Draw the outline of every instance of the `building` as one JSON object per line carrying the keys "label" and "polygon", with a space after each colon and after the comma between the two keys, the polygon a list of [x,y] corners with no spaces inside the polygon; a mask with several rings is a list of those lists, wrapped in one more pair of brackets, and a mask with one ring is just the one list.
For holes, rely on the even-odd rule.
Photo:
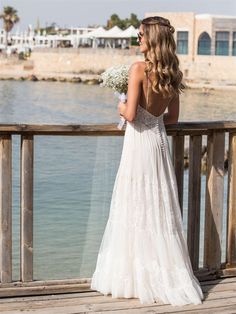
{"label": "building", "polygon": [[[32,49],[36,47],[47,48],[56,48],[62,46],[77,47],[80,37],[94,30],[94,28],[83,28],[85,27],[77,28],[72,28],[64,31],[65,33],[64,35],[62,31],[58,30],[55,35],[46,34],[46,31],[42,34],[38,31],[33,30],[30,26],[27,31],[21,32],[18,31],[14,33],[13,32],[9,33],[8,40],[8,44],[10,43],[13,48],[15,47],[19,50],[28,47]],[[0,29],[0,47],[5,47],[6,34],[4,29]]]}
{"label": "building", "polygon": [[[70,47],[77,48],[81,47],[102,48],[129,48],[135,40],[133,39],[137,39],[137,35],[138,29],[135,29],[131,24],[126,30],[122,30],[116,26],[106,31],[103,27],[93,28],[73,28],[62,30],[55,30],[54,34],[47,34],[45,30],[42,35],[39,31],[34,31],[31,26],[27,31],[23,32],[10,33],[8,37],[8,44],[10,44],[12,48],[22,49],[28,47],[32,49],[37,48],[47,48]],[[0,30],[0,48],[2,44],[4,48],[5,44],[6,36],[4,30]]]}
{"label": "building", "polygon": [[209,80],[226,81],[230,84],[236,84],[236,16],[229,16],[205,14],[196,14],[192,12],[181,13],[173,12],[152,12],[144,14],[147,17],[156,15],[168,18],[175,29],[174,34],[177,46],[177,52],[185,78],[191,80]]}

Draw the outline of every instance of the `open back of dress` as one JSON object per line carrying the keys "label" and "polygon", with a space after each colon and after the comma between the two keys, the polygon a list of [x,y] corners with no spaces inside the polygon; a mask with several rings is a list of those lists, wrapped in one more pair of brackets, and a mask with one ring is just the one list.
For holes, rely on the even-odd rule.
{"label": "open back of dress", "polygon": [[152,83],[153,77],[150,76],[152,75],[144,75],[144,78],[142,86],[139,105],[156,117],[161,115],[161,114],[165,112],[169,104],[173,97],[165,98],[163,97],[161,93],[156,93],[152,88]]}

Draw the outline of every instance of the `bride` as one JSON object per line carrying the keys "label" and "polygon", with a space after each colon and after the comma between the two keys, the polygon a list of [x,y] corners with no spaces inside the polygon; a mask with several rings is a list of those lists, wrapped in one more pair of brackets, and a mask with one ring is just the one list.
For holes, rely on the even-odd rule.
{"label": "bride", "polygon": [[91,282],[91,288],[100,292],[105,295],[111,294],[112,298],[139,298],[141,304],[159,302],[173,305],[198,304],[202,303],[203,295],[199,282],[193,273],[185,237],[177,190],[176,180],[171,158],[165,125],[177,123],[179,114],[179,95],[182,90],[182,73],[179,68],[179,63],[176,53],[176,46],[173,35],[175,30],[168,20],[161,17],[156,16],[143,19],[138,34],[140,46],[140,51],[144,54],[145,60],[133,63],[129,71],[127,103],[120,102],[118,106],[119,113],[127,120],[121,158],[113,189],[109,215],[98,254],[96,266]]}

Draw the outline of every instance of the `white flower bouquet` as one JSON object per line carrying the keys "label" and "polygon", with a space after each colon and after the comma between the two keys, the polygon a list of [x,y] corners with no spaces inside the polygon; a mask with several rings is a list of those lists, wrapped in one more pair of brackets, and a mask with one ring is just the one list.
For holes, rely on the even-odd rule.
{"label": "white flower bouquet", "polygon": [[[122,65],[120,66],[116,66],[108,68],[106,71],[101,74],[102,81],[101,86],[105,87],[109,87],[115,91],[115,95],[121,100],[119,101],[125,102],[127,98],[128,82],[128,75],[129,67],[131,66],[126,65]],[[117,128],[121,130],[125,124],[126,122],[125,118],[121,116],[119,124],[118,123]]]}

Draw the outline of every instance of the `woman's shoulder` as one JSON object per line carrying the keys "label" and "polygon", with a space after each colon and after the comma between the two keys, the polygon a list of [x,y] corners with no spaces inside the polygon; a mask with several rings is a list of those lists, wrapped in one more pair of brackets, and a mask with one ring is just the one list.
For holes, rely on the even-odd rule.
{"label": "woman's shoulder", "polygon": [[144,73],[144,72],[146,65],[145,61],[136,61],[130,66],[129,73],[132,74],[137,75],[141,77],[143,77]]}
{"label": "woman's shoulder", "polygon": [[133,62],[130,68],[132,68],[138,70],[144,70],[146,66],[146,65],[145,61],[136,61],[134,62]]}

